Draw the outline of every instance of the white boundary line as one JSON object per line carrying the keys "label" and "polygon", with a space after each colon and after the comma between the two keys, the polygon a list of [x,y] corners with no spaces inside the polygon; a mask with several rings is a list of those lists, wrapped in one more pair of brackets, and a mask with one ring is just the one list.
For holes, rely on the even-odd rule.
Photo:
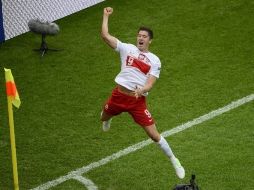
{"label": "white boundary line", "polygon": [[[88,165],[70,172],[66,175],[65,176],[61,176],[55,180],[49,181],[31,190],[45,190],[58,185],[70,179],[77,179],[77,176],[80,176],[94,169],[99,167],[128,154],[136,151],[152,143],[152,140],[148,139],[128,147],[118,152],[104,158],[96,162],[94,162]],[[242,105],[246,103],[250,102],[254,100],[254,94],[250,94],[250,95],[235,101],[223,107],[204,115],[187,122],[187,123],[180,125],[170,130],[164,132],[161,134],[165,137],[167,137],[196,125],[229,111]]]}
{"label": "white boundary line", "polygon": [[80,182],[85,185],[85,187],[89,190],[98,190],[98,187],[89,179],[82,176],[77,175],[72,178],[73,179],[74,179]]}

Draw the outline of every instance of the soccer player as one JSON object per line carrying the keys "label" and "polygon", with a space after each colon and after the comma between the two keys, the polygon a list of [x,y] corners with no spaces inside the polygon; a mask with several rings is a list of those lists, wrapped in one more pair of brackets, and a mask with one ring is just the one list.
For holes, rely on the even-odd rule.
{"label": "soccer player", "polygon": [[108,32],[108,23],[109,17],[113,12],[113,8],[108,7],[104,9],[102,26],[101,35],[106,44],[120,53],[121,65],[121,72],[115,77],[116,87],[112,92],[111,96],[106,103],[101,114],[101,120],[103,123],[103,130],[107,132],[110,128],[110,124],[113,116],[115,116],[123,112],[128,112],[133,118],[136,123],[140,125],[151,139],[159,145],[159,146],[169,158],[176,172],[177,176],[181,179],[183,179],[185,175],[185,171],[178,160],[173,153],[169,145],[162,135],[160,135],[156,128],[155,122],[147,108],[146,101],[146,97],[159,77],[161,67],[161,63],[159,58],[148,50],[153,38],[153,34],[152,30],[146,27],[140,27],[137,36],[137,45],[128,44],[122,42]]}

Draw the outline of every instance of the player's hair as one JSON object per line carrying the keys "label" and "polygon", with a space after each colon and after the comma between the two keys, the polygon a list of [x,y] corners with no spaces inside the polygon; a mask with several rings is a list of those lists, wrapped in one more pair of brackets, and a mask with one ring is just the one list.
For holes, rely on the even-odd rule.
{"label": "player's hair", "polygon": [[150,39],[153,39],[153,32],[150,28],[143,26],[141,26],[138,31],[138,32],[142,31],[146,31],[148,34]]}

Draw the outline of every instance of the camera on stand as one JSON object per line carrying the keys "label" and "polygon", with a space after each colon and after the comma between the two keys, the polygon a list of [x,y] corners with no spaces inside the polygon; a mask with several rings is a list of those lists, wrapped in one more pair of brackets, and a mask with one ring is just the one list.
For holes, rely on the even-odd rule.
{"label": "camera on stand", "polygon": [[191,177],[190,182],[190,184],[179,184],[174,187],[173,190],[200,190],[198,186],[195,181],[195,176],[194,173]]}

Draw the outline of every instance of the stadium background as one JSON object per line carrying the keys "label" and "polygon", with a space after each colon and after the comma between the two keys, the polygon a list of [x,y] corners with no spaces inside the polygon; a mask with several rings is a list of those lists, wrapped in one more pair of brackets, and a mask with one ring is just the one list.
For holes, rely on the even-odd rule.
{"label": "stadium background", "polygon": [[4,40],[7,40],[21,34],[29,31],[27,24],[30,19],[40,19],[44,21],[48,21],[51,22],[69,15],[79,11],[103,1],[104,0],[67,0],[69,1],[61,0],[17,0],[13,1],[1,0],[2,10],[0,16],[2,21],[4,30],[5,38],[0,38],[0,42]]}

